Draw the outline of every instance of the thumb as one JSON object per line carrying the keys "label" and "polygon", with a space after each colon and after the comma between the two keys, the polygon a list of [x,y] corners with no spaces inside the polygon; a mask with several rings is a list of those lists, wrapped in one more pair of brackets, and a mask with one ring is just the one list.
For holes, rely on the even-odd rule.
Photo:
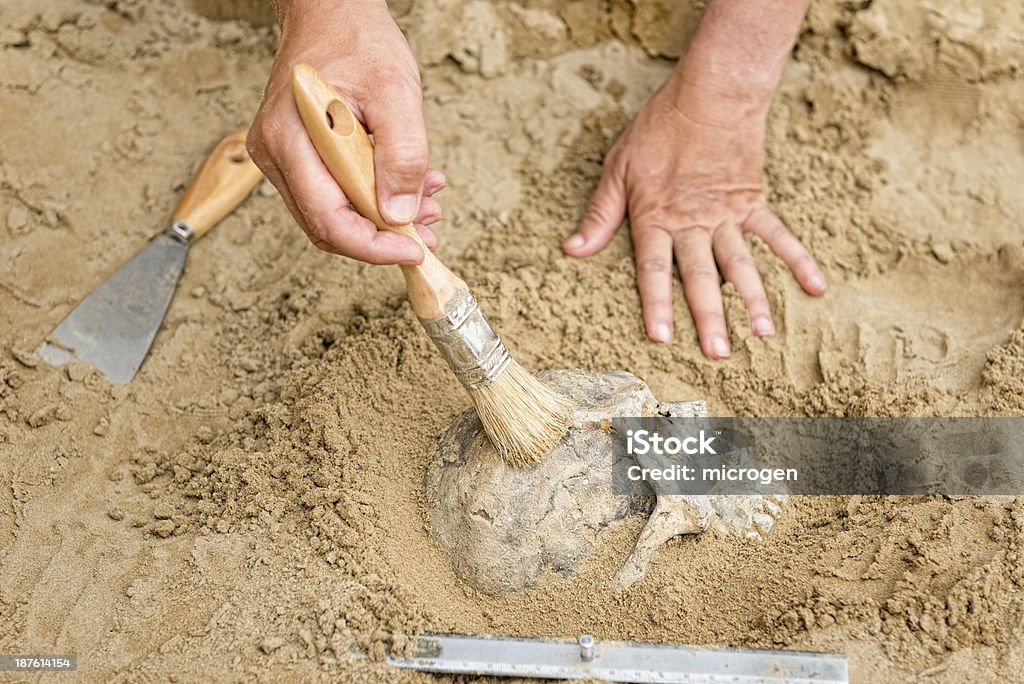
{"label": "thumb", "polygon": [[390,85],[383,90],[374,105],[367,108],[365,113],[367,126],[374,136],[375,150],[375,169],[379,209],[383,218],[390,224],[399,225],[412,222],[417,215],[429,158],[426,134],[422,111],[422,98],[418,85]]}
{"label": "thumb", "polygon": [[563,243],[563,250],[572,257],[585,257],[593,255],[605,247],[624,219],[627,206],[624,182],[615,165],[607,161],[600,181],[577,230]]}

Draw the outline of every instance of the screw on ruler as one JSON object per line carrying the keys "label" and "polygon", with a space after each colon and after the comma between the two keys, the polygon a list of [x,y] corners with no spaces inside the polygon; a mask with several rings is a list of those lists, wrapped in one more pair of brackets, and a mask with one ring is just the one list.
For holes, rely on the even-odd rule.
{"label": "screw on ruler", "polygon": [[578,639],[578,644],[580,648],[580,656],[583,661],[589,662],[593,660],[595,652],[595,640],[593,636],[589,634],[581,634]]}

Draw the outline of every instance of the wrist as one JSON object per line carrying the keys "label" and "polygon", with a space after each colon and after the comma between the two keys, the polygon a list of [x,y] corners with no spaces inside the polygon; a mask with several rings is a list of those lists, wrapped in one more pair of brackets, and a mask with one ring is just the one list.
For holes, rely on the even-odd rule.
{"label": "wrist", "polygon": [[344,15],[354,12],[364,11],[368,8],[375,10],[382,9],[389,14],[386,0],[272,0],[272,4],[277,14],[279,24],[283,33],[294,30],[299,25],[321,26],[333,16]]}
{"label": "wrist", "polygon": [[686,52],[677,65],[672,77],[687,86],[682,90],[697,91],[705,98],[722,102],[723,106],[736,108],[738,116],[766,116],[790,52],[796,39],[809,0],[750,0],[743,2],[728,0],[709,0],[701,21]]}
{"label": "wrist", "polygon": [[734,42],[725,42],[718,36],[702,36],[698,35],[674,69],[672,76],[690,89],[695,89],[705,96],[722,102],[723,106],[733,108],[736,115],[749,116],[765,116],[768,111],[788,56],[788,49],[776,51],[772,54],[763,54],[755,59]]}
{"label": "wrist", "polygon": [[673,72],[673,76],[685,82],[698,86],[701,90],[708,91],[733,100],[746,102],[752,105],[765,105],[769,104],[780,79],[785,60],[785,55],[774,64],[752,66],[748,63],[735,59],[725,51],[707,50],[687,53],[679,62]]}
{"label": "wrist", "polygon": [[771,105],[774,89],[774,85],[736,77],[736,73],[711,69],[702,65],[681,61],[666,82],[664,88],[675,107],[693,121],[718,127],[733,128],[744,128],[763,125]]}

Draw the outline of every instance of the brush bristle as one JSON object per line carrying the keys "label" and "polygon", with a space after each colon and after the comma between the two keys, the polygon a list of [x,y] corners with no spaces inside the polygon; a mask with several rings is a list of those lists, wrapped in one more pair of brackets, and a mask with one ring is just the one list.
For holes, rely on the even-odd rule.
{"label": "brush bristle", "polygon": [[513,359],[498,378],[485,386],[468,389],[484,429],[498,452],[505,462],[514,467],[525,467],[540,460],[556,445],[572,423],[574,410],[571,401],[536,378]]}

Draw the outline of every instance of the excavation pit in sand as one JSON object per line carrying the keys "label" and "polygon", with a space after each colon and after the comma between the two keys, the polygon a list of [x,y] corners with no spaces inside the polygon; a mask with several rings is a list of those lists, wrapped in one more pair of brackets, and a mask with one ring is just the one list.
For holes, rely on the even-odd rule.
{"label": "excavation pit in sand", "polygon": [[625,371],[595,373],[578,370],[545,371],[540,377],[570,397],[576,406],[573,424],[557,446],[540,462],[524,469],[507,466],[492,447],[473,409],[461,414],[443,435],[425,480],[432,534],[448,552],[455,572],[468,584],[488,594],[502,594],[530,587],[547,571],[571,577],[611,526],[636,513],[650,516],[629,557],[614,578],[625,587],[643,578],[658,546],[676,535],[715,531],[754,537],[768,531],[784,503],[776,497],[720,495],[698,496],[666,495],[658,491],[625,495],[613,492],[612,477],[616,459],[631,458],[613,448],[611,418],[623,416],[707,416],[704,401],[659,402],[643,380]]}

